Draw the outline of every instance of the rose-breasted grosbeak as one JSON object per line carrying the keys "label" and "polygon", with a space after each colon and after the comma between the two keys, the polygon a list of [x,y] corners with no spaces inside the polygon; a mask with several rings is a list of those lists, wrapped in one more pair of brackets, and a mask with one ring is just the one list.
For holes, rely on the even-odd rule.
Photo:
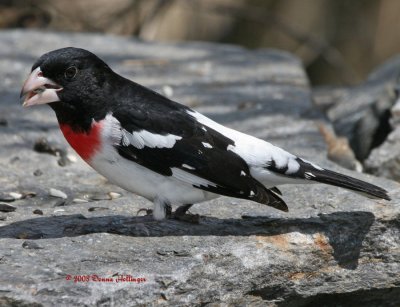
{"label": "rose-breasted grosbeak", "polygon": [[153,215],[157,219],[163,219],[170,210],[170,204],[182,205],[176,212],[181,217],[192,204],[212,199],[222,195],[255,201],[285,211],[289,209],[280,197],[281,193],[275,186],[282,184],[319,182],[349,189],[373,198],[391,200],[384,189],[357,179],[328,170],[287,152],[265,141],[223,126],[195,111],[136,83],[126,79],[112,71],[109,66],[95,55],[85,50],[76,48],[63,48],[45,54],[34,64],[30,75],[23,86],[21,93],[24,98],[23,106],[47,104],[55,111],[61,130],[68,142],[88,164],[116,185],[146,198],[154,203]]}

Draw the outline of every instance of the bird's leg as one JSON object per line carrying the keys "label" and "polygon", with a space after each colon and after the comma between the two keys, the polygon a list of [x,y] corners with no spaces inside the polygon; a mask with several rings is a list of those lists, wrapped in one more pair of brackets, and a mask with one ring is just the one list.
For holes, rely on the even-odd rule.
{"label": "bird's leg", "polygon": [[198,214],[192,215],[194,214],[186,214],[189,208],[193,206],[193,204],[186,204],[177,208],[173,214],[173,218],[177,220],[184,221],[197,224],[199,223],[199,216]]}
{"label": "bird's leg", "polygon": [[142,211],[146,212],[146,215],[153,215],[154,219],[161,220],[165,218],[169,218],[187,222],[192,223],[199,224],[199,214],[187,214],[188,209],[194,205],[192,204],[186,204],[181,206],[177,208],[175,212],[172,212],[171,206],[168,202],[158,199],[154,199],[154,210],[150,209],[143,208],[138,210],[137,214]]}
{"label": "bird's leg", "polygon": [[166,218],[170,218],[173,214],[172,213],[172,208],[170,204],[169,203],[165,203],[164,208],[165,212],[165,216]]}
{"label": "bird's leg", "polygon": [[171,205],[166,201],[159,198],[155,198],[157,199],[154,199],[154,203],[153,216],[155,220],[162,220],[166,218],[171,216],[172,209],[171,211]]}
{"label": "bird's leg", "polygon": [[184,204],[186,205],[182,205],[177,208],[174,213],[175,216],[181,216],[185,215],[188,210],[194,205],[192,204]]}

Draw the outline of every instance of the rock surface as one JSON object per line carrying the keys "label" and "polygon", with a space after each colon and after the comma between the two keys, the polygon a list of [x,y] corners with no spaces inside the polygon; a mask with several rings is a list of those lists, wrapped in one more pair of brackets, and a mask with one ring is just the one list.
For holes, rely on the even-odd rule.
{"label": "rock surface", "polygon": [[[313,96],[315,105],[324,112],[333,125],[336,133],[341,136],[343,143],[349,142],[351,149],[346,155],[341,150],[338,155],[328,155],[330,159],[349,169],[354,169],[358,161],[351,158],[353,153],[362,162],[365,172],[400,181],[400,104],[399,96],[400,90],[400,55],[388,60],[388,61],[372,72],[365,82],[357,86],[346,88],[321,87],[313,90]],[[333,142],[336,148],[340,148],[340,137]],[[328,139],[328,153],[331,146]]]}
{"label": "rock surface", "polygon": [[400,102],[400,95],[399,97],[400,89],[400,57],[395,57],[389,61],[380,69],[370,77],[378,78],[382,75],[387,77],[392,75],[392,79],[395,80],[394,89],[396,96],[395,102],[391,108],[389,123],[392,130],[383,143],[372,151],[365,163],[368,172],[376,175],[381,176],[399,181],[400,179]]}
{"label": "rock surface", "polygon": [[[214,306],[224,303],[233,305],[272,306],[339,305],[398,306],[400,302],[400,229],[399,184],[388,180],[344,170],[327,160],[325,144],[316,124],[323,118],[313,108],[307,79],[299,61],[290,54],[272,50],[251,51],[233,46],[198,43],[163,44],[142,42],[132,39],[98,35],[9,31],[0,33],[0,70],[3,80],[0,84],[0,166],[1,194],[18,193],[23,197],[7,203],[17,208],[14,212],[0,213],[0,306],[54,306],[191,305]],[[20,87],[35,59],[46,51],[70,45],[90,49],[104,59],[118,72],[192,107],[226,125],[268,140],[292,152],[323,165],[363,179],[389,189],[393,202],[371,200],[338,188],[317,185],[280,187],[291,210],[286,214],[258,204],[224,197],[194,206],[191,211],[202,216],[200,224],[196,225],[171,220],[159,222],[134,214],[138,209],[150,206],[149,202],[109,184],[80,160],[64,164],[58,162],[60,157],[32,150],[36,141],[44,137],[73,160],[74,155],[59,132],[54,114],[46,106],[23,110],[17,100]],[[67,199],[50,196],[50,188],[66,193]],[[112,198],[110,192],[122,194],[119,198]],[[87,210],[90,208],[107,208],[103,210]]]}
{"label": "rock surface", "polygon": [[336,132],[339,136],[343,136],[347,138],[358,160],[362,162],[367,159],[370,154],[372,149],[378,146],[385,140],[391,129],[389,122],[390,111],[396,100],[396,94],[395,89],[397,85],[396,78],[389,74],[380,74],[376,73],[371,73],[371,77],[365,82],[357,86],[346,88],[321,88],[314,91],[314,100],[319,108],[325,112],[327,117],[331,121]]}

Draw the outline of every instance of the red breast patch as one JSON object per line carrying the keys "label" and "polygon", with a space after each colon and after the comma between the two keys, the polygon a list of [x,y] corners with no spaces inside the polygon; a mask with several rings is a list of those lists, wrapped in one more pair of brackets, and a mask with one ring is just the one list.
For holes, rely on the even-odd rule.
{"label": "red breast patch", "polygon": [[95,154],[95,153],[101,149],[101,134],[102,122],[93,122],[93,123],[89,132],[77,132],[73,131],[69,125],[65,124],[60,124],[60,128],[64,136],[68,142],[75,151],[86,161],[91,159]]}

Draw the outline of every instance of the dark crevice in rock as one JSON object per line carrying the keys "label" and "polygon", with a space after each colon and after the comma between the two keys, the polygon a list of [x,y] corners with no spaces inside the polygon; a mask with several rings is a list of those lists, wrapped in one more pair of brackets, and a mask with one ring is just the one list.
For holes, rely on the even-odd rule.
{"label": "dark crevice in rock", "polygon": [[270,286],[248,292],[247,295],[258,296],[267,301],[281,300],[286,297],[290,297],[292,295],[290,289],[289,289],[282,285],[273,285],[271,286]]}
{"label": "dark crevice in rock", "polygon": [[363,307],[368,306],[370,307],[399,306],[400,302],[400,287],[383,288],[383,289],[374,288],[366,290],[365,289],[344,293],[321,293],[311,296],[306,296],[287,289],[281,286],[274,286],[252,291],[246,294],[255,296],[259,296],[266,301],[273,301],[278,307],[299,307],[303,306],[334,307],[349,306],[356,307],[358,306]]}
{"label": "dark crevice in rock", "polygon": [[[395,60],[391,66],[389,60],[387,65],[383,65],[384,71],[391,71],[390,74],[379,75],[373,72],[370,78],[360,85],[346,88],[318,87],[313,89],[313,97],[314,105],[326,115],[333,127],[336,135],[340,138],[346,138],[356,159],[363,164],[364,171],[370,173],[377,175],[382,175],[371,169],[371,165],[374,165],[374,161],[369,159],[375,154],[380,160],[391,159],[378,156],[380,155],[385,156],[384,150],[391,141],[387,139],[392,136],[397,124],[392,125],[397,114],[392,114],[394,106],[398,99],[399,95],[398,63]],[[345,167],[347,166],[340,163],[339,164]],[[379,161],[376,166],[379,168]],[[390,175],[385,177],[393,178]],[[375,153],[378,149],[379,153]]]}
{"label": "dark crevice in rock", "polygon": [[353,136],[350,140],[350,145],[353,150],[356,157],[360,162],[364,162],[368,157],[373,149],[381,145],[385,141],[392,130],[390,123],[391,113],[390,108],[381,110],[376,105],[372,105],[361,119],[356,124],[354,127]]}
{"label": "dark crevice in rock", "polygon": [[386,140],[388,136],[393,130],[392,126],[390,125],[391,113],[390,109],[388,109],[383,112],[379,118],[379,123],[378,127],[375,132],[373,139],[372,145],[370,151],[371,152],[374,148],[378,147]]}

